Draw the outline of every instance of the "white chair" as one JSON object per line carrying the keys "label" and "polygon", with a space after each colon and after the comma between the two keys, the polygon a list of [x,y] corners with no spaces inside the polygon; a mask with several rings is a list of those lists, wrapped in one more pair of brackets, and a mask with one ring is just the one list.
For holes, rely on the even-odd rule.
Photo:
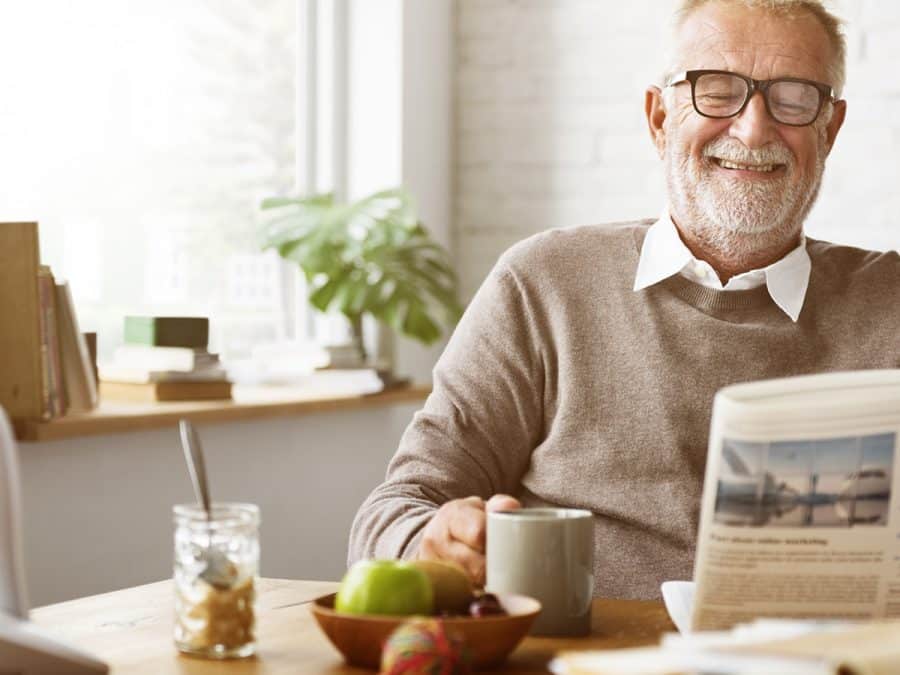
{"label": "white chair", "polygon": [[64,644],[28,621],[28,605],[25,581],[25,571],[22,538],[20,484],[17,448],[11,425],[4,410],[0,406],[0,672],[11,672],[20,675],[91,675],[108,673],[108,666],[76,648]]}

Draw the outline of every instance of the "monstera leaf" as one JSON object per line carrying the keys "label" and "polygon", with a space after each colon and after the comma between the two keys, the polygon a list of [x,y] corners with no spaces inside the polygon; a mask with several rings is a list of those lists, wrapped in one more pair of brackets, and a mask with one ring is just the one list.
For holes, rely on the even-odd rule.
{"label": "monstera leaf", "polygon": [[399,332],[427,344],[432,343],[442,335],[441,323],[453,327],[461,315],[462,307],[458,299],[456,276],[449,263],[447,252],[431,238],[423,225],[417,220],[409,194],[401,188],[376,193],[350,204],[337,203],[331,193],[302,198],[270,198],[263,201],[260,208],[272,214],[263,229],[264,248],[275,248],[282,257],[299,265],[309,283],[311,304],[321,311],[338,310],[355,323],[363,313],[369,313]]}

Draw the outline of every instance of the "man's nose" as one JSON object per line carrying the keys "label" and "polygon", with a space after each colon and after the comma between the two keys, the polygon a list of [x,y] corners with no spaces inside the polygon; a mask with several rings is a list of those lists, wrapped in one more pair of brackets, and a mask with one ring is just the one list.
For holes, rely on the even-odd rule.
{"label": "man's nose", "polygon": [[742,112],[734,118],[730,126],[729,135],[738,139],[748,148],[752,149],[762,147],[774,140],[776,133],[776,122],[769,114],[766,108],[765,101],[762,93],[758,91],[753,94]]}

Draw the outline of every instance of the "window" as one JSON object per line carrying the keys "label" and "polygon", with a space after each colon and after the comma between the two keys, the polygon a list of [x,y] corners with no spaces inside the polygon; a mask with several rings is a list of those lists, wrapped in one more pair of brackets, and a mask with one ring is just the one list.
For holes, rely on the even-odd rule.
{"label": "window", "polygon": [[328,322],[307,317],[296,273],[271,253],[261,254],[258,247],[259,201],[268,195],[336,189],[355,197],[399,182],[400,0],[375,3],[340,0],[191,0],[95,0],[78,4],[65,0],[37,0],[0,7],[0,145],[0,220],[39,220],[43,260],[72,285],[83,329],[99,332],[101,357],[120,343],[124,314],[198,314],[212,317],[211,346],[229,356],[244,356],[256,344],[301,334],[333,331]]}

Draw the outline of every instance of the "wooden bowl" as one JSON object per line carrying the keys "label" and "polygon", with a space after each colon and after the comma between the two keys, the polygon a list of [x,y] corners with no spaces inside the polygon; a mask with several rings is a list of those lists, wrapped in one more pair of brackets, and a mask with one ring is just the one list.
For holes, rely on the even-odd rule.
{"label": "wooden bowl", "polygon": [[[497,594],[498,599],[506,611],[506,615],[480,617],[441,617],[446,629],[461,635],[472,652],[474,669],[488,668],[500,665],[526,634],[540,611],[542,605],[536,600],[526,596],[510,594]],[[362,615],[339,613],[334,610],[335,593],[316,598],[312,603],[311,610],[321,629],[350,665],[374,669],[380,668],[382,646],[394,629],[410,618],[406,616]]]}

